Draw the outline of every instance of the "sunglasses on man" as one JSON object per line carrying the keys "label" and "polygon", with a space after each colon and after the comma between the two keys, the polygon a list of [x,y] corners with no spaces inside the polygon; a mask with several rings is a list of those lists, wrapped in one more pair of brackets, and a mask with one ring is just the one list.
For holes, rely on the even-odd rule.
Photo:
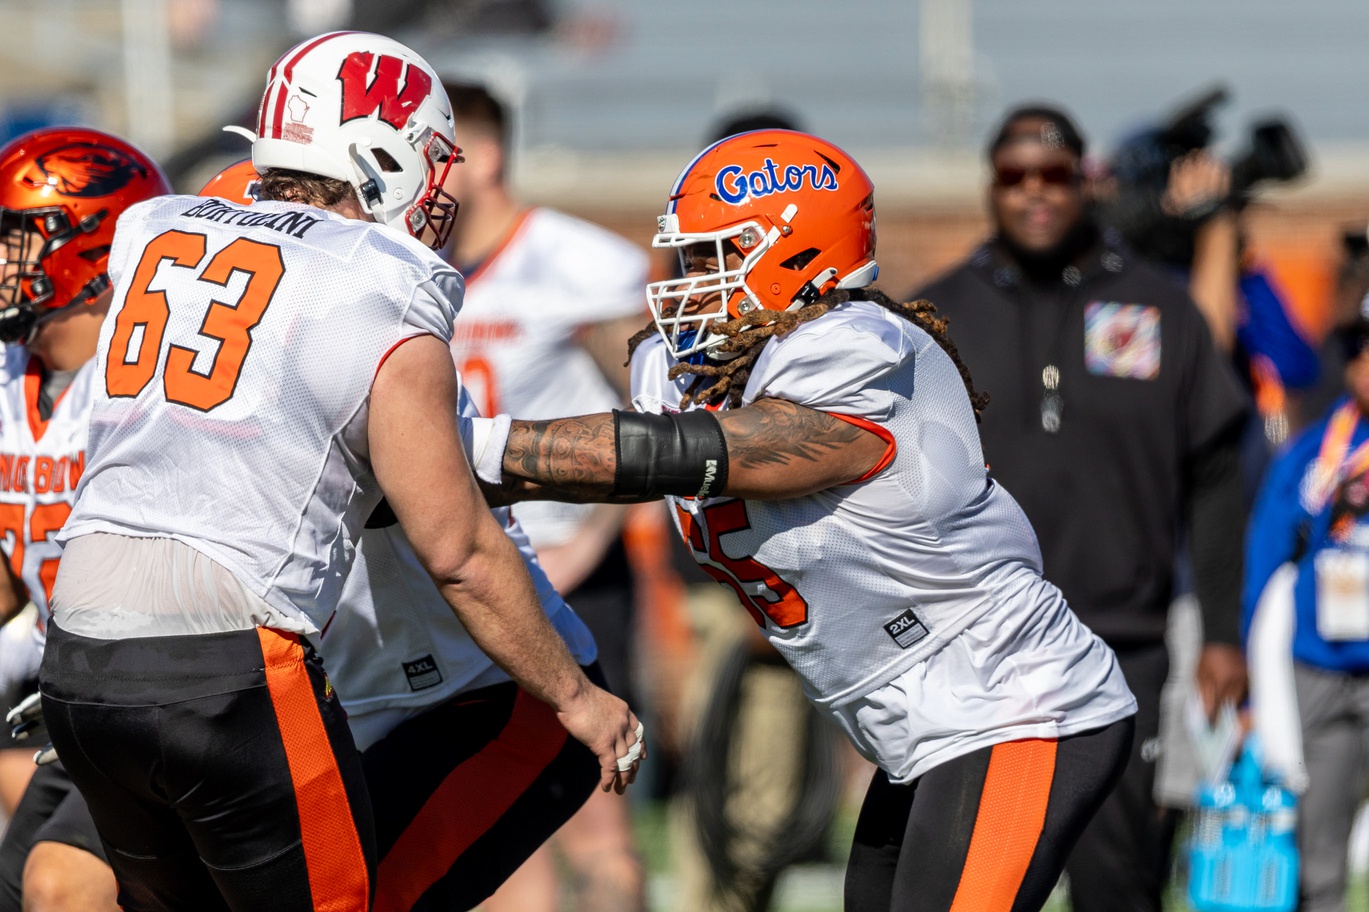
{"label": "sunglasses on man", "polygon": [[994,185],[1003,188],[1019,186],[1034,175],[1046,186],[1067,186],[1073,184],[1078,178],[1078,172],[1073,164],[1064,163],[1030,168],[1014,166],[998,166],[994,168]]}

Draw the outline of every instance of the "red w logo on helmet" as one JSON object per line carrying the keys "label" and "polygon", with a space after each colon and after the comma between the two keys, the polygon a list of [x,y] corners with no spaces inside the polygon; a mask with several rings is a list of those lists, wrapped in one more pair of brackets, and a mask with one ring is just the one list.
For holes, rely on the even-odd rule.
{"label": "red w logo on helmet", "polygon": [[[337,77],[342,82],[342,123],[369,116],[379,110],[379,118],[398,130],[402,129],[411,115],[428,95],[432,87],[431,77],[419,67],[409,64],[401,91],[399,83],[406,64],[399,58],[359,51],[351,53],[344,61]],[[374,76],[370,73],[374,61]]]}

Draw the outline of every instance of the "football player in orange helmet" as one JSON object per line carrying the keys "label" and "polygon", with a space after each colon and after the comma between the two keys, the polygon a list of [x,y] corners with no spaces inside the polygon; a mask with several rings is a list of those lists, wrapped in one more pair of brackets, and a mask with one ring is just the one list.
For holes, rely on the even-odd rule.
{"label": "football player in orange helmet", "polygon": [[258,199],[257,191],[260,185],[260,176],[249,158],[228,166],[212,177],[199,192],[199,196],[216,197],[240,204],[250,204]]}
{"label": "football player in orange helmet", "polygon": [[28,342],[39,324],[80,305],[91,305],[91,315],[110,284],[105,268],[118,214],[135,202],[172,192],[158,165],[129,143],[96,130],[64,127],[34,131],[0,149],[0,231],[4,232],[8,254],[0,290],[0,342]]}
{"label": "football player in orange helmet", "polygon": [[1044,579],[1035,537],[1016,503],[987,473],[975,420],[985,404],[929,302],[897,303],[875,289],[875,216],[871,181],[853,159],[831,143],[799,132],[763,130],[728,138],[707,149],[685,168],[672,191],[653,244],[680,250],[685,277],[648,286],[654,322],[632,340],[631,373],[634,410],[547,421],[511,421],[492,498],[636,501],[666,497],[683,538],[703,570],[734,594],[768,640],[801,677],[805,693],[878,768],[857,823],[846,883],[846,909],[941,912],[955,908],[1024,912],[1044,905],[1075,840],[1120,775],[1130,749],[1136,706],[1112,652],[1073,615],[1057,588]]}
{"label": "football player in orange helmet", "polygon": [[[171,191],[162,170],[148,156],[124,140],[94,129],[63,127],[34,131],[0,148],[0,337],[7,344],[0,362],[0,463],[14,467],[0,484],[0,508],[14,512],[13,544],[5,546],[8,573],[17,586],[0,586],[0,617],[33,600],[39,612],[32,644],[35,664],[42,650],[49,611],[48,596],[61,550],[48,538],[69,511],[84,455],[98,334],[112,297],[106,264],[119,216],[130,205]],[[31,910],[115,910],[115,882],[88,811],[59,761],[37,769],[0,845],[0,910]],[[36,680],[5,682],[7,692],[36,690]],[[32,773],[33,746],[22,751]]]}
{"label": "football player in orange helmet", "polygon": [[[705,150],[682,172],[671,192],[666,213],[660,217],[653,246],[678,249],[685,277],[652,283],[647,291],[655,322],[676,360],[707,353],[724,359],[740,350],[719,327],[726,322],[744,319],[746,328],[769,324],[777,313],[791,312],[833,290],[865,287],[876,278],[873,184],[863,170],[836,147],[816,137],[784,130],[764,130],[746,134],[743,142],[728,137]],[[696,268],[711,258],[722,265],[717,270]],[[794,146],[803,146],[801,158],[793,158]]]}

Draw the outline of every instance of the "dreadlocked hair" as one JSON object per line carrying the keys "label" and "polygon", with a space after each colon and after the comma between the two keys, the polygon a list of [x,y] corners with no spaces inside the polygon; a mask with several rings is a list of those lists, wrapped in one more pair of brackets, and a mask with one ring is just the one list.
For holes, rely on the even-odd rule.
{"label": "dreadlocked hair", "polygon": [[[935,306],[929,301],[897,302],[872,285],[857,289],[835,289],[796,310],[781,311],[759,308],[730,321],[713,324],[709,331],[729,338],[713,351],[736,355],[727,361],[707,362],[698,365],[680,362],[671,367],[668,377],[672,381],[685,374],[696,376],[681,399],[681,408],[698,403],[712,405],[724,402],[733,407],[740,404],[753,365],[770,337],[784,335],[799,325],[816,319],[837,306],[852,300],[865,300],[878,304],[926,331],[954,363],[962,379],[977,421],[990,400],[988,394],[976,391],[969,371],[947,331],[947,319],[938,316]],[[639,345],[656,334],[656,327],[652,323],[629,338],[629,361]]]}

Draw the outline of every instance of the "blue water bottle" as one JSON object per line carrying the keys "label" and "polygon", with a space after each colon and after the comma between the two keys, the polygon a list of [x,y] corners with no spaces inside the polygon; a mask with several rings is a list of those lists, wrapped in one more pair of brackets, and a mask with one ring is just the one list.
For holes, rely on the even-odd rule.
{"label": "blue water bottle", "polygon": [[1262,772],[1257,745],[1251,737],[1224,782],[1199,786],[1197,809],[1189,845],[1189,900],[1196,912],[1292,912],[1297,902],[1296,797],[1278,783],[1267,781]]}

